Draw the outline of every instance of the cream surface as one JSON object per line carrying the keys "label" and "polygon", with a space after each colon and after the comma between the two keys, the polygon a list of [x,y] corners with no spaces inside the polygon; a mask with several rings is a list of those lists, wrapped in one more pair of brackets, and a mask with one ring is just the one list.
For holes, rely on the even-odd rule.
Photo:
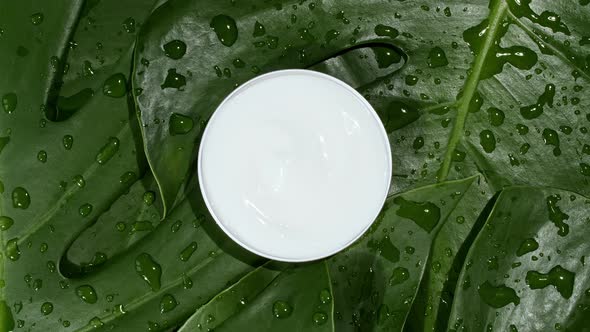
{"label": "cream surface", "polygon": [[369,103],[351,87],[332,77],[308,70],[287,70],[269,73],[247,82],[235,91],[219,106],[207,126],[199,152],[199,175],[201,190],[210,211],[223,230],[233,239],[247,249],[265,257],[285,261],[306,261],[326,257],[346,247],[363,234],[378,215],[388,191],[391,175],[391,156],[389,143],[383,126]]}

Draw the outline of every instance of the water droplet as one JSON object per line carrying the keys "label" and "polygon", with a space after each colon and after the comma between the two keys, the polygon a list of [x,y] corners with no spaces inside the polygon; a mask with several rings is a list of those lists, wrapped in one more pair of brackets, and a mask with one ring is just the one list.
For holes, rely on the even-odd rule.
{"label": "water droplet", "polygon": [[553,152],[554,156],[558,156],[561,155],[560,142],[558,133],[555,130],[547,128],[543,130],[542,136],[546,145],[550,145],[554,147]]}
{"label": "water droplet", "polygon": [[145,193],[144,191],[143,199],[144,203],[149,206],[153,204],[155,200],[155,193],[152,191],[146,191]]}
{"label": "water droplet", "polygon": [[514,289],[511,288],[504,285],[494,286],[486,280],[485,282],[478,287],[478,292],[481,299],[487,304],[494,308],[501,308],[513,302],[515,306],[520,303],[520,299],[517,295]]}
{"label": "water droplet", "polygon": [[53,309],[53,304],[50,302],[44,302],[41,307],[41,313],[44,315],[48,315],[52,313]]}
{"label": "water droplet", "polygon": [[499,267],[498,258],[497,256],[491,256],[493,257],[489,257],[487,261],[487,270],[489,271],[494,270],[498,270]]}
{"label": "water droplet", "polygon": [[186,289],[191,289],[193,285],[192,279],[188,276],[184,274],[183,273],[182,278],[183,288]]}
{"label": "water droplet", "polygon": [[30,198],[29,194],[24,188],[20,187],[17,187],[13,190],[12,195],[12,199],[13,207],[16,208],[23,209],[27,209],[29,206],[31,201]]}
{"label": "water droplet", "polygon": [[14,223],[14,220],[11,218],[7,216],[0,216],[0,231],[5,231],[11,228],[11,227]]}
{"label": "water droplet", "polygon": [[187,47],[185,43],[183,41],[179,40],[172,40],[164,45],[163,48],[166,56],[172,59],[176,60],[180,59],[185,55]]}
{"label": "water droplet", "polygon": [[555,94],[555,85],[551,84],[547,84],[544,93],[540,96],[535,104],[530,105],[522,107],[520,109],[521,116],[525,119],[530,120],[539,117],[544,111],[544,106],[548,105],[549,107],[553,107],[553,103]]}
{"label": "water droplet", "polygon": [[319,294],[319,297],[322,304],[327,304],[331,302],[332,298],[332,297],[331,293],[329,289],[322,289]]}
{"label": "water droplet", "polygon": [[385,235],[381,240],[377,241],[372,239],[367,243],[367,247],[377,252],[383,257],[389,261],[393,263],[398,262],[400,258],[400,252],[398,248],[394,246],[390,239],[388,235]]}
{"label": "water droplet", "polygon": [[70,150],[72,148],[73,144],[73,137],[70,135],[65,135],[64,137],[63,135],[62,143],[64,147],[66,150]]}
{"label": "water droplet", "polygon": [[446,66],[448,65],[448,61],[445,53],[443,49],[439,47],[433,47],[429,53],[428,58],[428,66],[431,68],[436,68]]}
{"label": "water droplet", "polygon": [[172,233],[177,233],[182,225],[182,221],[180,220],[178,220],[171,225],[171,229]]}
{"label": "water droplet", "polygon": [[413,75],[406,75],[405,77],[405,81],[406,85],[411,86],[412,86],[416,85],[418,81],[418,77],[417,77]]}
{"label": "water droplet", "polygon": [[399,36],[399,31],[393,27],[380,24],[374,28],[374,30],[375,34],[379,36],[388,37],[392,39],[397,38],[395,37]]}
{"label": "water droplet", "polygon": [[452,155],[451,159],[456,162],[460,162],[464,161],[466,157],[466,153],[457,149],[455,149]]}
{"label": "water droplet", "polygon": [[557,265],[551,269],[548,273],[544,274],[536,271],[528,271],[525,280],[527,285],[532,289],[542,289],[552,284],[564,298],[569,299],[573,292],[575,276],[575,273],[572,272],[565,269],[559,265]]}
{"label": "water droplet", "polygon": [[590,176],[590,165],[585,163],[580,163],[580,173],[585,176]]}
{"label": "water droplet", "polygon": [[119,182],[124,185],[127,186],[131,185],[137,178],[137,175],[133,172],[129,171],[124,173],[120,176]]}
{"label": "water droplet", "polygon": [[6,245],[6,255],[8,256],[10,260],[15,261],[19,259],[21,254],[20,250],[18,246],[18,239],[16,238],[12,238],[14,239],[9,240]]}
{"label": "water droplet", "polygon": [[14,93],[7,93],[2,96],[2,104],[4,111],[8,114],[9,114],[13,113],[16,109],[18,103],[18,99],[16,94]]}
{"label": "water droplet", "polygon": [[181,261],[185,262],[189,260],[192,255],[196,250],[198,247],[197,243],[195,242],[191,242],[186,248],[182,250],[179,256]]}
{"label": "water droplet", "polygon": [[337,39],[340,34],[341,33],[337,30],[332,29],[332,30],[327,31],[325,35],[325,40],[328,45],[332,40],[333,40]]}
{"label": "water droplet", "polygon": [[402,59],[401,55],[392,48],[383,46],[373,46],[371,48],[375,56],[375,58],[379,68],[387,68],[394,64],[399,63]]}
{"label": "water droplet", "polygon": [[166,76],[165,80],[161,86],[161,89],[172,88],[174,88],[178,90],[184,90],[184,86],[186,85],[186,80],[185,76],[176,72],[176,69],[169,69]]}
{"label": "water droplet", "polygon": [[107,142],[100,150],[97,154],[95,159],[100,165],[104,165],[105,164],[118,152],[120,143],[119,139],[115,137],[110,137]]}
{"label": "water droplet", "polygon": [[551,29],[555,33],[560,32],[570,36],[570,32],[568,28],[561,20],[560,16],[555,13],[548,11],[544,11],[540,14],[535,13],[530,7],[531,0],[524,0],[520,1],[508,1],[508,4],[512,13],[517,17],[520,18],[524,17],[528,19],[532,22]]}
{"label": "water droplet", "polygon": [[232,61],[234,62],[232,62],[235,68],[243,68],[247,65],[246,64],[242,59],[238,58],[237,58]]}
{"label": "water droplet", "polygon": [[326,323],[328,319],[328,317],[326,313],[322,312],[317,312],[313,314],[312,319],[315,325],[322,325]]}
{"label": "water droplet", "polygon": [[[501,47],[499,42],[508,30],[509,24],[504,24],[499,26],[495,32],[498,37],[494,39],[493,43],[489,48],[485,48],[489,52],[486,58],[486,65],[482,70],[481,74],[482,79],[489,78],[501,72],[505,64],[508,63],[517,68],[523,70],[531,69],[537,62],[538,58],[536,53],[530,49],[522,46],[512,46],[505,48]],[[489,20],[485,19],[479,24],[464,31],[463,38],[469,45],[472,51],[476,56],[483,49],[483,45],[489,31]]]}
{"label": "water droplet", "polygon": [[264,26],[258,21],[256,21],[254,27],[253,33],[253,37],[258,37],[263,36],[266,32],[266,30]]}
{"label": "water droplet", "polygon": [[48,244],[46,243],[41,243],[40,247],[40,251],[41,253],[45,253],[48,249]]}
{"label": "water droplet", "polygon": [[160,289],[161,285],[161,277],[162,271],[161,267],[152,257],[152,256],[146,253],[142,253],[136,257],[135,264],[135,269],[138,274],[148,285],[152,291],[156,291]]}
{"label": "water droplet", "polygon": [[47,160],[47,152],[43,150],[40,150],[37,155],[37,160],[43,163],[45,163]]}
{"label": "water droplet", "polygon": [[390,133],[406,126],[417,120],[421,115],[419,111],[413,107],[400,101],[393,101],[386,107],[388,108],[380,109],[377,112],[381,119],[387,132]]}
{"label": "water droplet", "polygon": [[136,24],[135,20],[131,17],[129,17],[125,19],[122,24],[124,29],[127,33],[134,33],[136,29]]}
{"label": "water droplet", "polygon": [[418,138],[417,136],[413,142],[412,146],[414,150],[418,150],[422,148],[423,147],[425,142],[423,137],[419,136]]}
{"label": "water droplet", "polygon": [[538,249],[539,245],[537,241],[533,238],[528,238],[521,242],[521,243],[516,253],[518,257],[522,256],[526,254],[534,251]]}
{"label": "water droplet", "polygon": [[79,214],[84,217],[88,216],[92,211],[93,207],[91,204],[85,203],[79,207]]}
{"label": "water droplet", "polygon": [[85,185],[86,184],[84,179],[82,175],[77,175],[73,177],[73,183],[77,185],[79,188],[83,188]]}
{"label": "water droplet", "polygon": [[121,73],[116,73],[105,80],[103,87],[103,94],[107,96],[115,98],[119,98],[125,96],[127,92],[126,76]]}
{"label": "water droplet", "polygon": [[230,47],[235,43],[238,37],[238,30],[234,19],[226,15],[221,14],[216,16],[211,20],[210,25],[213,29],[217,36],[220,42],[224,45]]}
{"label": "water droplet", "polygon": [[34,25],[39,25],[43,22],[44,18],[44,16],[42,13],[38,12],[31,15],[31,23]]}
{"label": "water droplet", "polygon": [[194,122],[192,118],[178,113],[172,113],[169,120],[169,132],[171,136],[180,135],[186,134],[192,130],[194,125]]}
{"label": "water droplet", "polygon": [[393,286],[401,284],[409,279],[410,275],[408,269],[407,269],[403,267],[397,267],[393,269],[392,274],[389,280],[389,286]]}
{"label": "water droplet", "polygon": [[103,326],[104,326],[104,324],[101,320],[101,319],[97,317],[94,317],[89,321],[88,326],[93,329],[97,329]]}
{"label": "water droplet", "polygon": [[76,295],[83,301],[87,303],[92,304],[96,303],[98,299],[97,295],[93,287],[89,285],[81,285],[75,289]]}
{"label": "water droplet", "polygon": [[272,308],[273,316],[277,318],[282,319],[289,317],[292,313],[293,310],[292,306],[288,303],[284,301],[278,300],[279,301],[275,301]]}
{"label": "water droplet", "polygon": [[62,326],[67,328],[68,327],[71,325],[70,321],[66,320],[63,320],[62,322]]}
{"label": "water droplet", "polygon": [[569,215],[565,214],[556,203],[562,198],[558,195],[550,195],[546,200],[549,217],[550,221],[555,224],[556,227],[558,227],[558,235],[562,236],[566,236],[569,232],[569,225],[564,222],[564,221],[569,219]]}
{"label": "water droplet", "polygon": [[490,124],[495,127],[500,126],[504,123],[505,115],[503,111],[494,107],[492,107],[487,110],[488,115]]}
{"label": "water droplet", "polygon": [[480,134],[480,144],[486,153],[490,153],[494,151],[496,147],[496,140],[494,134],[489,130],[483,130]]}
{"label": "water droplet", "polygon": [[154,228],[150,221],[137,221],[133,223],[131,227],[131,233],[134,233],[144,231],[150,231],[154,229]]}
{"label": "water droplet", "polygon": [[437,225],[440,219],[440,208],[433,203],[429,202],[418,202],[407,200],[400,196],[398,196],[392,201],[396,204],[400,206],[396,213],[399,216],[412,220],[420,227],[430,233]]}
{"label": "water droplet", "polygon": [[163,313],[169,312],[176,308],[177,307],[178,303],[174,297],[170,294],[166,294],[161,298],[160,305],[160,312]]}

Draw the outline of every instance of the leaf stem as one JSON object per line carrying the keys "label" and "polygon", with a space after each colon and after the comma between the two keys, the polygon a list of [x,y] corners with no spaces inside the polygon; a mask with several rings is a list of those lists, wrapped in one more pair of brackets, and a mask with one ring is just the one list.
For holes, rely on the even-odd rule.
{"label": "leaf stem", "polygon": [[481,78],[482,69],[485,65],[486,58],[495,41],[500,26],[507,10],[507,3],[503,0],[496,0],[494,5],[491,10],[489,16],[490,22],[488,28],[489,29],[481,49],[475,59],[475,63],[472,71],[468,78],[464,87],[463,94],[458,103],[457,117],[456,117],[448,143],[444,159],[438,174],[438,181],[441,182],[447,179],[452,161],[453,154],[462,136],[469,109],[469,105],[477,89],[478,84]]}

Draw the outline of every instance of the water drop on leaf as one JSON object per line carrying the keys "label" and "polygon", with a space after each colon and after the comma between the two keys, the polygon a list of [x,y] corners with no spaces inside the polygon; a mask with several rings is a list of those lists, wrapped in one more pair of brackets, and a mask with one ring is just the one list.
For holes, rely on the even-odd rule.
{"label": "water drop on leaf", "polygon": [[166,56],[172,59],[176,60],[180,59],[185,55],[187,46],[186,45],[183,41],[179,40],[172,40],[164,45],[163,48]]}
{"label": "water drop on leaf", "polygon": [[16,208],[23,209],[27,209],[29,206],[31,201],[29,193],[24,188],[20,187],[17,187],[13,190],[12,195],[12,199],[13,207]]}
{"label": "water drop on leaf", "polygon": [[292,306],[288,303],[284,301],[278,300],[273,303],[272,312],[273,312],[273,316],[277,318],[282,319],[289,317],[292,314],[293,310]]}
{"label": "water drop on leaf", "polygon": [[97,154],[95,159],[100,165],[104,165],[105,164],[118,152],[120,143],[119,139],[115,137],[110,137],[105,145],[101,148]]}
{"label": "water drop on leaf", "polygon": [[169,132],[172,136],[185,134],[189,132],[193,129],[194,123],[193,118],[177,113],[172,113],[169,120]]}
{"label": "water drop on leaf", "polygon": [[93,287],[89,285],[81,285],[75,289],[76,295],[83,301],[87,303],[92,304],[96,303],[98,299],[97,295]]}
{"label": "water drop on leaf", "polygon": [[127,92],[127,87],[126,80],[125,76],[121,73],[116,73],[105,80],[103,87],[103,94],[107,96],[115,98],[119,98],[125,96]]}
{"label": "water drop on leaf", "polygon": [[220,42],[224,45],[230,47],[235,43],[238,37],[238,30],[234,19],[226,15],[221,14],[216,16],[211,20],[210,25],[213,29],[217,36]]}
{"label": "water drop on leaf", "polygon": [[142,253],[136,257],[135,264],[135,269],[138,274],[148,285],[152,291],[156,291],[160,289],[161,285],[161,277],[162,271],[161,267],[152,257],[152,256],[146,253]]}
{"label": "water drop on leaf", "polygon": [[517,306],[520,302],[520,298],[516,294],[515,290],[511,288],[504,285],[494,286],[486,280],[485,282],[478,287],[478,292],[482,300],[489,305],[494,308],[501,308],[513,302]]}

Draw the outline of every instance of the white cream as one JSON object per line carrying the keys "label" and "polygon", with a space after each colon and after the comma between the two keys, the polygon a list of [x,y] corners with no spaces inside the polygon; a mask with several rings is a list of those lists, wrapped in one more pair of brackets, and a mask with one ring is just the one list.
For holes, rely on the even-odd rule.
{"label": "white cream", "polygon": [[388,138],[378,117],[368,102],[350,86],[330,76],[307,70],[283,70],[260,76],[239,87],[219,106],[209,122],[203,137],[199,153],[199,177],[201,189],[208,208],[219,225],[231,238],[250,251],[269,258],[284,261],[304,261],[322,258],[340,251],[362,235],[375,219],[383,205],[388,192],[391,175],[391,156]]}

